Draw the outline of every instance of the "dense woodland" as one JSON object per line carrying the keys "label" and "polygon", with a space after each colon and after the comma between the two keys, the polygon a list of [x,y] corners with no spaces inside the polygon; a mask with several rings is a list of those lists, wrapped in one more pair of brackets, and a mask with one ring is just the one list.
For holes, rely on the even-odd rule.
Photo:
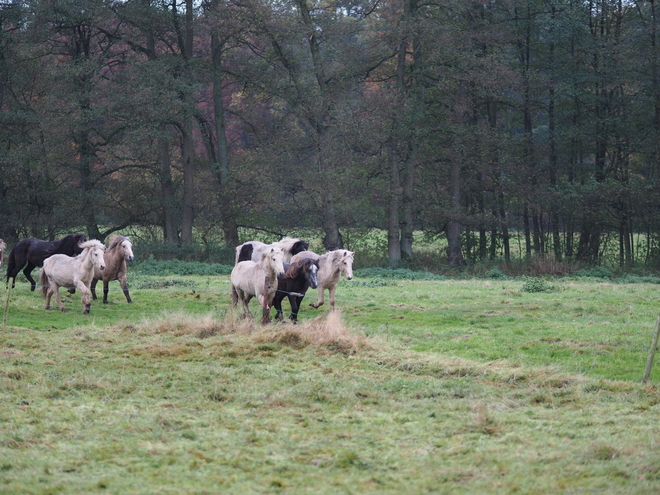
{"label": "dense woodland", "polygon": [[282,234],[294,228],[320,228],[326,249],[343,247],[342,229],[378,228],[388,231],[388,256],[392,265],[413,256],[413,231],[447,237],[447,263],[460,264],[493,258],[510,260],[512,233],[524,238],[523,253],[599,264],[605,240],[616,242],[619,264],[660,266],[660,8],[657,1],[607,0],[259,0],[1,0],[0,15],[0,236],[10,242],[29,236],[49,239],[74,228],[98,239],[131,226],[155,230],[163,241],[185,244],[218,237],[228,246],[238,245],[241,227]]}

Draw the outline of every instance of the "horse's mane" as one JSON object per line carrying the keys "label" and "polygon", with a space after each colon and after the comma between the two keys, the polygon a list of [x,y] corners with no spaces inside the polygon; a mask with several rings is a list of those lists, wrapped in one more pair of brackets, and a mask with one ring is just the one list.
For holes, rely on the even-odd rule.
{"label": "horse's mane", "polygon": [[77,244],[87,241],[87,237],[83,234],[77,233],[68,235],[54,242],[45,252],[49,255],[62,252],[64,247],[73,249]]}
{"label": "horse's mane", "polygon": [[79,246],[82,250],[88,249],[86,248],[100,247],[104,248],[104,246],[102,242],[96,239],[92,239],[80,243]]}
{"label": "horse's mane", "polygon": [[127,240],[130,242],[130,238],[126,236],[120,235],[114,235],[109,239],[108,244],[108,248],[107,246],[106,251],[110,251],[123,242]]}
{"label": "horse's mane", "polygon": [[309,264],[318,264],[318,261],[311,258],[302,258],[291,263],[285,273],[284,278],[290,279],[294,279],[298,277],[302,273],[306,272]]}

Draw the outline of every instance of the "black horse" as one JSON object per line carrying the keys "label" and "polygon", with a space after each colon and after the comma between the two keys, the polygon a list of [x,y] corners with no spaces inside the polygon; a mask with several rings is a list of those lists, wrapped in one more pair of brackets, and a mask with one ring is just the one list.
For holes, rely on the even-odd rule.
{"label": "black horse", "polygon": [[297,324],[297,317],[299,309],[305,294],[308,288],[317,288],[318,284],[318,277],[319,261],[311,258],[304,258],[289,264],[284,262],[285,272],[284,276],[278,276],[278,287],[273,301],[273,305],[277,311],[276,318],[281,321],[283,320],[282,301],[287,296],[291,307],[292,313],[290,317],[293,322]]}
{"label": "black horse", "polygon": [[16,278],[22,269],[24,274],[31,284],[31,291],[35,291],[36,281],[31,277],[31,273],[34,268],[42,266],[44,260],[54,254],[64,254],[69,256],[73,256],[82,253],[78,243],[88,240],[84,234],[75,233],[55,241],[45,241],[34,238],[30,238],[24,239],[15,244],[8,257],[7,268],[6,282],[9,283],[9,278],[13,279],[12,287],[14,287]]}

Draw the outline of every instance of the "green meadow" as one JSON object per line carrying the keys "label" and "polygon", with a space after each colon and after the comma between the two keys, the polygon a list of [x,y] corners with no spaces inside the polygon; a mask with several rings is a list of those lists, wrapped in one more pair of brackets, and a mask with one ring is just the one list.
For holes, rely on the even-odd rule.
{"label": "green meadow", "polygon": [[[371,270],[358,270],[353,281],[342,280],[337,292],[337,311],[309,308],[317,293],[309,290],[297,325],[274,323],[263,327],[230,308],[229,277],[221,273],[152,275],[135,270],[128,275],[133,304],[127,304],[117,282],[111,283],[110,304],[94,301],[90,315],[83,315],[79,296],[61,291],[67,312],[43,310],[43,299],[20,278],[8,301],[7,325],[0,329],[0,491],[4,494],[132,494],[299,493],[303,494],[390,493],[608,493],[643,494],[660,492],[660,394],[660,364],[655,367],[647,384],[640,384],[659,311],[656,282],[625,283],[594,278],[521,279],[497,278],[446,278],[402,271],[397,277]],[[3,308],[8,293],[1,289]]]}

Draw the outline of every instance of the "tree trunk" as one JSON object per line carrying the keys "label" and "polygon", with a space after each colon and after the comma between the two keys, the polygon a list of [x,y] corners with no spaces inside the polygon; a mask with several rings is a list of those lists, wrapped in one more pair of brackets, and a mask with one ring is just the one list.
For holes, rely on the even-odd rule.
{"label": "tree trunk", "polygon": [[[196,192],[194,182],[195,177],[194,166],[194,149],[192,132],[193,128],[193,117],[191,109],[184,109],[181,128],[182,140],[183,195],[183,210],[181,226],[181,241],[184,243],[191,243],[193,236],[194,209]],[[192,62],[193,48],[193,0],[186,0],[185,25],[185,40],[182,49],[182,53],[185,60],[186,72],[191,72],[190,63]],[[193,104],[189,101],[186,101],[190,95],[184,94],[182,97],[186,104]]]}
{"label": "tree trunk", "polygon": [[230,181],[229,152],[226,134],[224,115],[225,111],[222,95],[222,56],[223,44],[219,39],[217,33],[213,33],[211,38],[213,73],[213,93],[216,145],[215,161],[213,160],[214,175],[218,186],[218,201],[221,213],[221,223],[226,245],[231,247],[239,244],[238,229],[235,212],[232,206],[231,193],[229,189]]}
{"label": "tree trunk", "polygon": [[455,110],[457,114],[457,119],[459,126],[458,132],[454,144],[455,148],[451,164],[450,177],[450,206],[451,210],[449,220],[446,225],[445,229],[448,245],[447,252],[449,265],[464,265],[466,264],[462,254],[460,237],[461,227],[459,221],[461,209],[461,172],[463,156],[462,152],[463,142],[459,134],[464,130],[461,127],[464,122],[462,116],[463,109],[459,106],[459,108]]}
{"label": "tree trunk", "polygon": [[163,219],[163,233],[165,242],[176,243],[178,240],[175,217],[175,197],[171,172],[171,168],[168,139],[161,137],[158,140],[158,149],[159,175],[161,187],[161,200]]}
{"label": "tree trunk", "polygon": [[401,259],[400,230],[399,212],[401,193],[400,177],[398,160],[394,148],[394,144],[390,141],[388,148],[388,156],[390,163],[390,177],[389,200],[388,229],[388,257],[390,265],[397,267]]}

